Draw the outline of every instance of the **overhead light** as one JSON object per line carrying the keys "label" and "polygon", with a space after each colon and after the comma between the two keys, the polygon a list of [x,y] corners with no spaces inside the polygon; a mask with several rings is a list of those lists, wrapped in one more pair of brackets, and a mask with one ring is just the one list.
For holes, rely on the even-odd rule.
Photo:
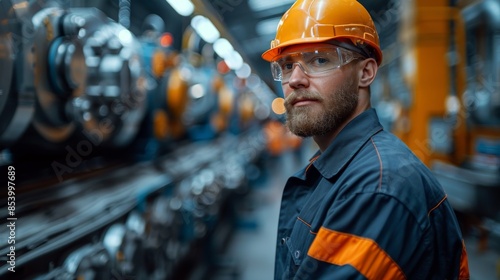
{"label": "overhead light", "polygon": [[243,66],[243,60],[241,56],[238,52],[233,50],[224,60],[230,69],[235,70],[236,70]]}
{"label": "overhead light", "polygon": [[132,44],[134,39],[132,33],[127,29],[123,29],[118,33],[118,37],[122,44],[127,46]]}
{"label": "overhead light", "polygon": [[248,4],[253,11],[260,11],[269,9],[288,4],[295,2],[295,0],[271,0],[273,1],[267,0],[249,0]]}
{"label": "overhead light", "polygon": [[201,98],[206,95],[205,88],[200,84],[195,84],[190,88],[189,92],[192,98],[197,99]]}
{"label": "overhead light", "polygon": [[219,57],[224,58],[230,55],[234,49],[230,42],[226,39],[224,38],[220,38],[215,41],[213,46],[214,50],[217,54]]}
{"label": "overhead light", "polygon": [[247,63],[243,63],[241,67],[235,71],[236,76],[242,79],[247,79],[251,74],[251,68]]}
{"label": "overhead light", "polygon": [[261,21],[256,25],[256,32],[261,36],[265,35],[274,34],[275,33],[279,22],[281,18],[279,17],[275,17],[277,18],[273,18]]}
{"label": "overhead light", "polygon": [[199,15],[196,16],[191,19],[191,25],[197,33],[202,39],[208,43],[213,43],[218,39],[220,38],[220,34],[218,30],[209,19],[203,16]]}
{"label": "overhead light", "polygon": [[221,74],[227,74],[231,69],[229,68],[224,60],[222,60],[217,63],[217,71]]}
{"label": "overhead light", "polygon": [[271,106],[274,113],[280,115],[281,115],[286,113],[286,109],[285,104],[284,106],[285,100],[281,97],[276,97],[272,102]]}
{"label": "overhead light", "polygon": [[[247,79],[246,85],[251,89],[254,90],[258,88],[261,84],[261,80],[259,76],[255,74],[251,74]],[[259,93],[261,92],[259,91],[258,91]]]}
{"label": "overhead light", "polygon": [[189,16],[193,13],[194,9],[194,7],[193,3],[189,0],[166,0],[175,11],[179,14],[183,16]]}
{"label": "overhead light", "polygon": [[172,34],[168,32],[165,33],[164,32],[160,39],[160,45],[163,47],[168,47],[172,45],[174,39]]}

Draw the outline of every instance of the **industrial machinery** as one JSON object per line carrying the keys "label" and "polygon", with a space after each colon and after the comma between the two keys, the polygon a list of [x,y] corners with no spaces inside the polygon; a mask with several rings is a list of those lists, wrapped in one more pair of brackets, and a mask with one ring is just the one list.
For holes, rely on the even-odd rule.
{"label": "industrial machinery", "polygon": [[[34,2],[4,1],[2,8],[3,27],[1,31],[2,65],[5,71],[1,81],[2,90],[0,106],[1,123],[0,150],[6,158],[25,164],[36,170],[40,166],[31,166],[34,158],[43,166],[50,166],[58,176],[75,172],[76,166],[85,161],[132,160],[148,160],[171,150],[181,141],[210,140],[228,131],[231,122],[243,115],[246,120],[252,119],[253,111],[260,101],[252,97],[254,93],[248,89],[244,95],[239,93],[244,86],[235,87],[246,82],[234,75],[217,71],[216,65],[221,59],[216,56],[210,44],[206,44],[189,26],[183,33],[181,51],[172,48],[173,36],[164,31],[164,21],[156,15],[150,15],[144,20],[142,34],[137,37],[123,26],[115,22],[95,8],[81,7],[69,7],[68,2],[47,0]],[[245,114],[236,114],[237,108],[244,108]],[[237,104],[242,99],[241,105]]]}
{"label": "industrial machinery", "polygon": [[449,194],[457,209],[469,213],[496,220],[500,220],[500,208],[497,203],[500,196],[500,118],[499,112],[500,88],[500,75],[498,63],[500,58],[497,50],[498,36],[500,29],[500,1],[486,0],[465,6],[461,10],[467,43],[463,47],[465,52],[464,67],[466,75],[466,86],[460,95],[463,108],[459,113],[463,115],[460,123],[455,124],[466,129],[466,136],[464,140],[455,139],[465,143],[466,157],[459,166],[450,166],[442,162],[438,162],[434,165],[434,169],[440,176],[446,186],[454,186],[453,188],[448,187]]}
{"label": "industrial machinery", "polygon": [[[500,0],[482,0],[478,1],[394,1],[393,10],[386,11],[391,15],[400,15],[378,23],[382,30],[389,25],[397,27],[394,38],[386,44],[384,51],[384,64],[379,71],[379,77],[374,85],[373,102],[377,108],[385,127],[398,135],[427,166],[433,171],[447,193],[449,201],[456,211],[466,235],[472,232],[479,232],[479,243],[482,251],[487,248],[487,238],[499,240],[500,208],[498,202],[500,198],[500,135],[499,106],[500,94],[499,55],[498,51],[500,24]],[[499,251],[500,247],[491,242],[492,249]]]}
{"label": "industrial machinery", "polygon": [[21,158],[35,154],[52,156],[69,152],[64,148],[68,145],[76,147],[84,154],[107,147],[124,147],[132,141],[136,134],[145,111],[145,85],[140,60],[138,43],[133,34],[122,26],[113,22],[98,10],[87,8],[62,9],[54,2],[39,1],[35,3],[11,1],[4,1],[1,5],[12,5],[8,7],[1,7],[6,19],[2,35],[5,54],[8,60],[4,67],[9,67],[2,86],[6,94],[2,95],[2,134],[1,142],[2,146],[11,148],[13,156]]}
{"label": "industrial machinery", "polygon": [[[131,277],[142,279],[184,279],[196,269],[209,270],[218,252],[224,248],[235,222],[238,205],[248,191],[248,177],[246,167],[256,161],[264,146],[262,135],[254,131],[237,136],[229,135],[208,143],[194,142],[154,162],[145,162],[107,170],[95,177],[78,178],[26,193],[20,192],[16,198],[16,216],[20,217],[14,250],[5,242],[0,249],[3,258],[15,251],[14,274],[7,269],[10,265],[8,259],[3,261],[0,273],[3,279],[101,279],[124,279]],[[1,214],[4,220],[9,218],[7,206],[1,208]],[[9,228],[2,228],[0,234],[7,239]],[[199,267],[200,262],[207,267]],[[27,229],[22,225],[31,225]]]}
{"label": "industrial machinery", "polygon": [[[148,82],[148,109],[141,127],[138,139],[138,147],[145,147],[144,142],[149,150],[145,154],[156,154],[170,150],[180,141],[206,141],[217,137],[224,133],[230,133],[237,134],[249,128],[252,120],[256,120],[253,113],[258,105],[264,106],[266,101],[257,99],[255,90],[249,89],[245,80],[237,77],[215,53],[212,45],[205,42],[191,27],[187,27],[183,33],[181,51],[173,50],[170,45],[161,45],[170,40],[170,34],[162,32],[160,27],[153,31],[146,31],[144,36],[140,38],[143,49],[143,58],[145,62]],[[145,26],[161,25],[158,17],[147,17],[146,21],[155,19],[156,24],[145,24]],[[260,95],[272,94],[270,91]]]}

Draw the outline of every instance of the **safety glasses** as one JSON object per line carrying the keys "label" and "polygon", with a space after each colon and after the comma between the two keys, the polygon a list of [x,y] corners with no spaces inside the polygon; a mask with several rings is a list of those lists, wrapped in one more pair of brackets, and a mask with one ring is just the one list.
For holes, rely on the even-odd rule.
{"label": "safety glasses", "polygon": [[284,83],[288,82],[293,72],[295,65],[299,66],[306,75],[312,76],[336,69],[358,58],[362,58],[362,56],[353,52],[340,47],[331,47],[311,48],[303,49],[299,52],[288,53],[275,59],[271,64],[271,69],[272,75],[275,81],[280,81]]}

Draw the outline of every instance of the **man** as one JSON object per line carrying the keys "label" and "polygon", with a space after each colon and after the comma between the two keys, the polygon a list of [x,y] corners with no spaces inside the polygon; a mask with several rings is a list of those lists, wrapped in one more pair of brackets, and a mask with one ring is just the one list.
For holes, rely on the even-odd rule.
{"label": "man", "polygon": [[283,194],[279,221],[275,273],[277,279],[469,279],[467,256],[459,225],[442,189],[427,167],[397,138],[382,128],[375,111],[370,104],[370,88],[382,59],[378,36],[373,21],[364,7],[355,0],[298,0],[283,16],[278,26],[275,40],[271,41],[271,48],[261,56],[269,61],[274,79],[282,83],[287,113],[287,125],[292,132],[303,137],[312,137],[320,149],[308,165],[287,181]]}

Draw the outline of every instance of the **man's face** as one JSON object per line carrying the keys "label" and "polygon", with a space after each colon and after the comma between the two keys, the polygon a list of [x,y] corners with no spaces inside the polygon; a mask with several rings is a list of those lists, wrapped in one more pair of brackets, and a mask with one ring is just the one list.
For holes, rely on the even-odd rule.
{"label": "man's face", "polygon": [[[353,113],[358,103],[357,86],[353,83],[353,79],[349,77],[334,87],[332,86],[325,88],[322,92],[310,89],[300,89],[294,90],[290,96],[286,99],[285,104],[287,112],[287,127],[295,134],[302,137],[306,137],[318,135],[326,135],[338,129]],[[308,101],[293,104],[296,100],[307,97]]]}
{"label": "man's face", "polygon": [[358,89],[357,78],[353,69],[352,65],[347,65],[312,77],[304,73],[299,66],[295,66],[293,73],[288,82],[282,85],[285,96],[285,105],[287,112],[287,125],[291,132],[302,137],[318,136],[327,135],[336,131],[348,120],[355,110],[358,103]]}

